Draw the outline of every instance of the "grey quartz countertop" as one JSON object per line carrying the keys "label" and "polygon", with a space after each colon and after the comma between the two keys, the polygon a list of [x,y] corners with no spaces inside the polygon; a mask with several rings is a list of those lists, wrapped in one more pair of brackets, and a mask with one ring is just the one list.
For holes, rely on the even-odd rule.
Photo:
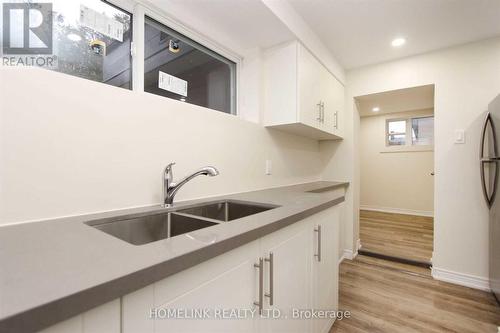
{"label": "grey quartz countertop", "polygon": [[281,206],[264,212],[174,237],[138,246],[132,245],[83,223],[98,219],[166,211],[158,205],[153,206],[0,227],[0,332],[34,332],[127,294],[277,230],[313,214],[344,201],[344,195],[329,190],[349,186],[344,182],[315,182],[181,202],[174,205],[179,208],[197,203],[223,199],[242,200]]}

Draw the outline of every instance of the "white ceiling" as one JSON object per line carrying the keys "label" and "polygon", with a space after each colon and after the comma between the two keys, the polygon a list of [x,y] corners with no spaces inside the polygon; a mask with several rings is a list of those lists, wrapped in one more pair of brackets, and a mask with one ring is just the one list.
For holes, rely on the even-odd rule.
{"label": "white ceiling", "polygon": [[201,34],[209,40],[213,40],[240,54],[244,54],[247,50],[257,48],[266,48],[293,39],[293,35],[273,13],[259,0],[146,0],[154,7],[158,8],[169,16],[182,23],[191,29]]}
{"label": "white ceiling", "polygon": [[[355,98],[357,103],[359,113],[361,117],[372,116],[383,114],[429,109],[434,109],[434,85],[425,85],[427,86],[422,86],[396,90],[373,94],[361,96]],[[371,111],[375,107],[379,107],[381,111],[375,112]]]}
{"label": "white ceiling", "polygon": [[[500,0],[288,0],[297,11],[331,51],[344,68],[349,69],[417,54],[500,35]],[[393,48],[390,44],[393,38],[403,35],[407,40],[407,44],[400,48]]]}

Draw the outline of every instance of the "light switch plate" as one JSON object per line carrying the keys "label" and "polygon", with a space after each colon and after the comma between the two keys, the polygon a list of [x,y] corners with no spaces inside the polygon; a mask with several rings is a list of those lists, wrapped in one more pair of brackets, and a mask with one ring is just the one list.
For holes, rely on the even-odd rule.
{"label": "light switch plate", "polygon": [[457,144],[465,144],[465,131],[463,130],[455,130],[455,138],[454,143]]}

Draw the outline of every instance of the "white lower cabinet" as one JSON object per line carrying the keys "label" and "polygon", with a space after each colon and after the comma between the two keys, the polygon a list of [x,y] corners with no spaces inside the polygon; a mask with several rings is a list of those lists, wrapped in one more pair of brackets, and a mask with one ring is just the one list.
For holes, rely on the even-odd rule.
{"label": "white lower cabinet", "polygon": [[[309,320],[297,318],[293,319],[293,309],[310,309],[310,267],[312,258],[311,235],[311,227],[308,219],[307,219],[264,237],[261,241],[262,254],[266,259],[265,292],[274,299],[271,306],[271,297],[264,297],[264,310],[278,310],[283,317],[279,319],[270,318],[261,320],[261,332],[275,333],[280,332],[295,332],[299,333],[310,332]],[[273,272],[271,277],[271,264]]]}
{"label": "white lower cabinet", "polygon": [[[149,287],[144,288],[132,294],[123,297],[123,333],[182,332],[211,332],[256,332],[258,323],[250,317],[246,319],[231,319],[231,309],[238,310],[253,310],[255,301],[257,296],[258,272],[254,265],[257,261],[259,254],[259,242],[255,241],[160,281]],[[151,309],[156,309],[156,318],[150,318]],[[202,310],[209,310],[205,318]]]}
{"label": "white lower cabinet", "polygon": [[[195,332],[218,333],[222,332],[241,333],[239,332],[288,333],[327,332],[333,323],[333,319],[312,319],[310,310],[337,310],[338,296],[338,266],[339,214],[340,206],[338,205],[318,213],[257,240],[172,276],[124,297],[122,301],[122,333],[171,333]],[[259,314],[259,306],[253,303],[260,301],[260,293],[262,293],[262,318]],[[203,316],[203,309],[208,310],[208,318],[185,318],[195,316]],[[156,309],[157,319],[149,318],[151,309]],[[294,319],[294,308],[296,315],[300,309],[303,316]],[[246,318],[235,319],[231,316],[241,316]],[[262,267],[258,267],[260,262],[262,258]],[[179,318],[167,318],[175,315]],[[281,318],[273,318],[279,314]],[[249,315],[253,310],[254,316]]]}
{"label": "white lower cabinet", "polygon": [[[316,333],[328,332],[334,320],[326,319],[310,319],[310,310],[337,310],[338,296],[338,266],[339,214],[339,205],[320,212],[280,230],[139,290],[114,301],[46,329],[43,333],[71,332],[92,333],[222,333],[279,332]],[[294,318],[294,309],[296,314],[301,310],[302,317]],[[256,302],[261,305],[263,317],[259,315],[259,306]],[[273,319],[279,312],[282,317]]]}
{"label": "white lower cabinet", "polygon": [[118,299],[111,302],[101,305],[82,314],[61,322],[39,332],[40,333],[69,333],[67,332],[76,333],[120,333],[121,318],[120,307],[120,300]]}
{"label": "white lower cabinet", "polygon": [[[185,316],[194,318],[190,319],[164,320],[160,319],[155,321],[155,332],[172,332],[187,333],[218,332],[222,333],[243,332],[248,333],[255,332],[257,322],[249,318],[245,318],[245,311],[253,308],[255,278],[253,266],[254,257],[246,259],[239,265],[186,293],[157,306],[164,309],[178,311],[185,311]],[[234,315],[242,315],[242,319],[232,319]],[[177,313],[182,317],[184,313]]]}
{"label": "white lower cabinet", "polygon": [[[315,254],[312,267],[312,308],[318,310],[338,310],[338,248],[340,229],[338,221],[340,220],[340,206],[335,208],[318,214],[313,222],[314,226],[313,246],[315,250]],[[333,319],[328,318],[324,319],[314,319],[312,322],[313,326],[313,331],[318,333],[329,332],[330,328],[334,321]],[[333,221],[337,221],[336,223],[330,223]]]}

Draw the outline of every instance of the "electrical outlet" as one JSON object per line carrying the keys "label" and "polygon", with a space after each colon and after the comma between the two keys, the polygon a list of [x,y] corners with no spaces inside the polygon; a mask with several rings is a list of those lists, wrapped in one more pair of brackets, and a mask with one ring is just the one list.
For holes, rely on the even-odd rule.
{"label": "electrical outlet", "polygon": [[272,161],[270,160],[266,160],[265,165],[265,174],[267,175],[271,175],[272,173]]}

